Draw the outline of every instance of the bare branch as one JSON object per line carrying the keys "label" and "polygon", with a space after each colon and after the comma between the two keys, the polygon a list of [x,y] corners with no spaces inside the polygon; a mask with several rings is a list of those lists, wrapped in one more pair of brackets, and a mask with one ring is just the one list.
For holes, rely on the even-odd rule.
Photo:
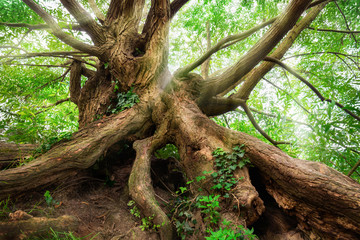
{"label": "bare branch", "polygon": [[283,61],[292,58],[302,56],[312,55],[323,54],[333,54],[337,56],[337,57],[342,56],[346,57],[348,59],[352,62],[353,62],[356,67],[360,70],[360,67],[357,62],[352,58],[358,58],[358,56],[354,55],[348,54],[337,52],[332,52],[328,51],[330,52],[322,52],[306,53],[293,55],[282,59]]}
{"label": "bare branch", "polygon": [[[357,77],[354,71],[348,63],[342,58],[337,54],[334,55],[339,59],[340,59],[341,62],[345,64],[344,65],[348,68],[350,72],[352,72],[354,78],[355,78]],[[352,60],[351,57],[350,59]]]}
{"label": "bare branch", "polygon": [[332,54],[344,56],[350,58],[352,57],[356,58],[359,56],[348,54],[337,52],[327,51],[325,52],[320,52],[306,53],[298,54],[283,58],[282,61],[292,58],[302,56],[312,55],[323,54]]}
{"label": "bare branch", "polygon": [[163,24],[158,25],[160,22],[164,23],[170,20],[170,5],[169,5],[167,0],[155,0],[151,2],[151,7],[148,13],[147,18],[144,25],[142,33],[143,32],[147,37],[145,38],[150,39],[158,27],[163,26]]}
{"label": "bare branch", "polygon": [[322,4],[320,3],[335,1],[333,0],[328,1],[330,0],[314,0],[313,2],[309,4],[308,9],[316,6]]}
{"label": "bare branch", "polygon": [[[251,111],[256,113],[262,115],[274,118],[277,118],[278,116],[274,114],[269,113],[257,110],[257,109],[249,107],[249,108]],[[289,122],[291,122],[306,126],[312,129],[314,128],[309,124],[302,122],[298,121],[285,117],[284,119]],[[235,111],[239,112],[241,110],[237,109]]]}
{"label": "bare branch", "polygon": [[265,57],[264,60],[274,62],[285,69],[296,77],[306,85],[317,95],[320,100],[324,102],[325,101],[330,102],[328,103],[334,102],[336,106],[337,106],[347,113],[348,114],[359,121],[360,121],[360,117],[355,114],[347,109],[341,104],[333,100],[325,98],[314,86],[300,75],[293,69],[285,64],[279,60],[271,57]]}
{"label": "bare branch", "polygon": [[241,99],[235,98],[234,98],[233,98],[211,97],[213,98],[208,99],[205,105],[200,106],[203,113],[207,115],[208,116],[217,116],[236,109],[240,105],[245,103],[245,101]]}
{"label": "bare branch", "polygon": [[69,52],[63,51],[65,52],[60,51],[58,52],[45,52],[31,53],[15,55],[5,56],[0,56],[0,59],[9,58],[23,58],[42,57],[55,57],[66,58],[70,56],[85,57],[87,57],[91,55],[82,52],[72,51],[73,52]]}
{"label": "bare branch", "polygon": [[62,30],[50,14],[49,14],[44,10],[37,4],[32,0],[24,0],[22,1],[26,4],[35,12],[49,25],[52,30],[54,35],[60,39],[62,41],[72,47],[81,51],[97,56],[101,56],[101,52],[100,52],[99,48],[96,47],[82,42],[78,40],[70,35],[62,31]]}
{"label": "bare branch", "polygon": [[173,1],[172,1],[170,5],[170,9],[171,13],[170,18],[173,18],[178,11],[190,0],[175,0]]}
{"label": "bare branch", "polygon": [[70,92],[70,99],[73,103],[78,104],[78,100],[80,95],[81,89],[81,80],[82,64],[80,61],[74,60],[71,65],[70,74],[70,88],[69,86]]}
{"label": "bare branch", "polygon": [[356,170],[360,165],[360,158],[358,161],[349,172],[349,173],[346,175],[350,177]]}
{"label": "bare branch", "polygon": [[[70,69],[67,69],[61,76],[54,79],[34,89],[35,91],[41,89],[42,89],[50,84],[55,82],[61,79],[62,82],[70,71]],[[25,99],[29,97],[32,94],[27,94],[25,97]]]}
{"label": "bare branch", "polygon": [[306,109],[299,101],[286,91],[280,87],[268,80],[269,79],[263,78],[264,80],[276,88],[283,92],[288,96],[295,101],[296,104],[300,107],[308,114],[310,114],[309,110]]}
{"label": "bare branch", "polygon": [[223,48],[226,43],[226,47],[230,46],[228,43],[234,44],[235,43],[245,39],[250,36],[257,31],[273,23],[277,18],[273,18],[269,20],[250,29],[242,33],[237,34],[228,36],[222,39],[216,44],[212,47],[204,54],[198,59],[194,62],[180,69],[176,72],[176,75],[180,76],[188,74],[190,72],[199,66],[207,60],[210,56]]}
{"label": "bare branch", "polygon": [[55,68],[70,68],[69,66],[63,65],[52,65],[36,64],[23,64],[11,63],[8,65],[19,66],[24,66],[39,67]]}
{"label": "bare branch", "polygon": [[259,133],[275,146],[282,144],[290,144],[292,143],[281,141],[276,141],[271,138],[257,123],[252,114],[246,103],[239,105],[242,107],[252,124]]}
{"label": "bare branch", "polygon": [[[210,58],[208,58],[205,62],[201,64],[201,74],[204,79],[206,79],[208,78],[210,63]],[[207,21],[206,26],[206,33],[207,47],[206,49],[207,51],[210,50],[211,46],[211,42],[210,27],[210,23],[211,22]]]}
{"label": "bare branch", "polygon": [[96,16],[102,24],[103,24],[105,20],[105,16],[98,7],[95,1],[93,0],[88,0],[90,6],[93,11],[94,12]]}
{"label": "bare branch", "polygon": [[95,45],[100,45],[104,44],[106,40],[104,34],[103,30],[85,9],[75,0],[60,0],[61,2],[64,6],[70,13],[79,22],[81,27],[88,33]]}
{"label": "bare branch", "polygon": [[[33,24],[35,25],[24,23],[16,23],[0,22],[0,26],[4,26],[13,27],[18,28],[16,27],[23,28],[27,28],[30,30],[42,30],[51,29],[49,25],[47,24]],[[81,28],[80,25],[76,24],[71,25],[72,26],[68,25],[68,24],[61,28],[75,30],[79,31],[83,31],[84,29]]]}
{"label": "bare branch", "polygon": [[[337,5],[337,1],[334,1],[335,4],[343,17],[345,22],[345,24],[348,30],[351,31],[349,26],[348,23],[348,22],[345,15],[338,4]],[[355,42],[358,43],[358,42],[354,34],[352,32],[351,35]]]}
{"label": "bare branch", "polygon": [[330,32],[340,33],[351,34],[356,34],[360,33],[360,31],[356,31],[344,30],[328,29],[324,29],[318,28],[309,27],[307,28],[313,30],[317,31]]}
{"label": "bare branch", "polygon": [[30,53],[28,51],[20,47],[16,46],[15,46],[3,45],[5,46],[0,46],[0,49],[5,48],[17,49],[25,52],[26,53]]}
{"label": "bare branch", "polygon": [[67,99],[63,99],[59,100],[52,104],[46,106],[42,106],[41,108],[45,108],[45,110],[41,110],[41,111],[35,113],[35,115],[37,115],[46,111],[50,108],[52,107],[68,101],[71,99],[69,98],[65,98]]}

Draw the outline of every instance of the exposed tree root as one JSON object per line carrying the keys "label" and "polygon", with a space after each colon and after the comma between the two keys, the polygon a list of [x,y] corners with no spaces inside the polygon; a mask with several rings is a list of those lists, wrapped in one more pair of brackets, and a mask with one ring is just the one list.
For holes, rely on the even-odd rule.
{"label": "exposed tree root", "polygon": [[[360,239],[360,185],[348,177],[320,163],[311,162],[290,157],[277,148],[264,143],[254,137],[218,126],[201,112],[195,103],[182,95],[169,99],[165,102],[171,111],[158,107],[161,114],[153,112],[153,120],[158,126],[154,136],[146,138],[153,123],[149,121],[150,115],[147,110],[135,107],[114,117],[95,122],[75,135],[71,141],[59,144],[35,161],[21,168],[11,169],[0,172],[0,197],[30,189],[56,181],[76,172],[77,169],[88,168],[115,143],[123,140],[135,141],[133,146],[136,151],[136,157],[129,181],[129,189],[131,195],[147,217],[154,216],[154,225],[161,225],[160,230],[161,239],[172,239],[172,230],[170,221],[158,205],[155,199],[153,188],[151,184],[150,163],[151,156],[156,149],[169,141],[175,143],[179,150],[183,168],[188,178],[193,179],[198,176],[203,175],[203,171],[214,171],[214,160],[211,152],[219,147],[227,151],[237,145],[245,145],[246,155],[259,171],[267,192],[272,197],[283,212],[293,217],[296,221],[296,230],[300,230],[309,237],[315,236],[324,239]],[[235,223],[246,225],[254,223],[264,211],[264,204],[257,191],[251,182],[247,167],[234,173],[237,178],[243,177],[232,191],[233,201],[231,205],[239,205],[240,212],[231,208],[222,210],[223,216],[230,216]],[[211,184],[205,181],[201,183],[203,189],[211,192]],[[293,224],[290,228],[284,227],[289,233],[295,229]],[[192,190],[196,192],[197,186],[193,185]]]}
{"label": "exposed tree root", "polygon": [[0,171],[0,199],[5,198],[9,195],[14,195],[18,193],[23,193],[35,188],[53,183],[76,174],[78,169],[86,169],[93,165],[98,158],[106,154],[108,148],[120,141],[128,141],[143,138],[147,133],[152,125],[148,120],[149,113],[147,109],[141,106],[137,106],[112,117],[106,118],[95,122],[76,133],[70,141],[59,144],[55,146],[47,152],[28,164],[21,167]]}
{"label": "exposed tree root", "polygon": [[352,179],[329,167],[324,164],[297,159],[293,159],[275,147],[265,144],[259,140],[245,134],[239,133],[234,134],[239,137],[246,147],[246,151],[252,162],[260,171],[262,176],[266,179],[266,190],[288,214],[296,216],[299,223],[299,227],[306,232],[314,232],[322,238],[337,239],[355,239],[360,238],[360,185]]}
{"label": "exposed tree root", "polygon": [[30,236],[38,236],[43,235],[48,233],[50,228],[56,231],[73,231],[77,229],[79,223],[76,217],[71,216],[66,215],[56,218],[36,217],[30,218],[26,220],[13,221],[5,222],[0,222],[0,240],[24,239]]}
{"label": "exposed tree root", "polygon": [[136,151],[136,158],[132,168],[131,174],[129,178],[129,190],[130,194],[133,199],[140,207],[142,211],[145,215],[147,217],[153,216],[154,217],[153,221],[155,225],[159,225],[160,236],[162,240],[172,239],[173,234],[172,231],[172,226],[170,221],[166,215],[159,206],[156,201],[155,196],[154,190],[152,185],[150,169],[151,164],[150,159],[151,159],[151,155],[156,148],[162,143],[161,139],[156,139],[155,137],[151,137],[143,140],[138,140],[134,142],[134,147]]}
{"label": "exposed tree root", "polygon": [[[212,121],[196,111],[196,107],[182,103],[174,107],[178,109],[176,139],[187,175],[193,178],[200,175],[204,170],[208,171],[212,169],[213,163],[211,153],[217,146],[229,151],[232,146],[244,144],[246,148],[246,154],[254,165],[260,170],[260,174],[265,178],[266,190],[283,210],[291,216],[295,216],[298,222],[298,228],[308,235],[317,236],[323,239],[360,239],[360,185],[355,181],[324,164],[291,158],[276,147],[266,144],[252,136],[226,129],[217,125]],[[235,191],[237,198],[242,200],[246,207],[242,211],[247,211],[248,222],[252,224],[263,211],[262,201],[258,196],[250,181],[246,183],[240,181]],[[244,173],[245,181],[248,176]]]}
{"label": "exposed tree root", "polygon": [[[176,107],[179,113],[176,117],[176,125],[178,128],[175,133],[176,144],[178,145],[185,171],[187,176],[193,179],[198,176],[203,175],[203,171],[215,171],[214,166],[214,161],[212,153],[216,148],[220,147],[229,152],[236,144],[241,145],[227,137],[228,131],[224,128],[218,127],[215,123],[207,118],[198,110],[196,106],[188,106],[181,104]],[[249,225],[255,222],[264,211],[264,206],[263,201],[259,198],[259,194],[251,183],[247,167],[239,169],[235,172],[235,177],[240,179],[232,193],[233,198],[230,209],[224,211],[230,212],[229,216],[237,216],[230,220],[237,224]],[[201,188],[210,190],[211,184],[206,183]],[[235,212],[232,208],[234,205],[239,207]]]}

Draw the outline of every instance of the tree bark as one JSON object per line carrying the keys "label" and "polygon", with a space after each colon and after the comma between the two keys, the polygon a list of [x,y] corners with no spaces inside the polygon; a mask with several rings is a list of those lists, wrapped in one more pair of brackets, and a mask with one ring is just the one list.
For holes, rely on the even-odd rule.
{"label": "tree bark", "polygon": [[152,127],[152,123],[148,121],[150,113],[146,107],[140,104],[138,106],[121,113],[116,116],[108,117],[92,123],[75,134],[70,141],[61,143],[55,146],[47,152],[25,166],[4,170],[0,172],[0,198],[5,198],[9,195],[14,195],[27,192],[38,187],[45,186],[60,180],[73,176],[80,169],[86,169],[93,165],[97,159],[106,154],[107,150],[114,144],[121,141],[132,141],[142,138],[148,134]]}
{"label": "tree bark", "polygon": [[[84,69],[80,62],[74,61],[71,67],[70,99],[78,105],[80,130],[69,141],[56,144],[52,149],[25,166],[0,171],[0,199],[16,195],[57,182],[93,165],[100,158],[106,155],[109,148],[117,143],[130,142],[136,151],[136,156],[129,181],[129,193],[147,217],[153,216],[155,225],[160,225],[159,231],[162,239],[172,239],[172,230],[170,221],[155,200],[153,187],[151,183],[150,166],[151,157],[156,149],[168,143],[174,143],[179,150],[183,171],[190,180],[202,175],[204,171],[215,171],[213,152],[217,147],[229,152],[235,146],[244,145],[247,156],[255,167],[257,174],[256,180],[247,166],[234,172],[235,178],[242,178],[231,191],[232,196],[230,205],[238,205],[240,209],[236,210],[229,207],[222,208],[222,214],[237,225],[248,226],[255,223],[263,215],[272,211],[277,212],[279,216],[288,216],[281,224],[290,218],[294,220],[292,227],[283,227],[284,231],[293,231],[294,227],[305,235],[302,239],[360,239],[360,185],[349,178],[323,164],[292,158],[275,147],[267,145],[254,137],[218,126],[206,116],[206,105],[218,101],[213,96],[226,90],[257,65],[277,44],[296,22],[311,1],[295,0],[291,2],[283,15],[278,18],[265,36],[242,58],[227,71],[215,78],[205,81],[200,75],[184,73],[172,76],[167,69],[169,20],[178,9],[188,1],[176,0],[171,4],[166,0],[153,1],[142,34],[138,29],[145,1],[112,0],[103,27],[92,21],[76,1],[68,0],[61,1],[70,9],[70,12],[90,34],[96,46],[85,44],[64,33],[49,14],[31,0],[23,0],[47,22],[58,38],[73,47],[99,57],[95,72]],[[132,87],[140,97],[140,102],[130,109],[108,116],[107,111],[112,101],[116,101],[116,94],[127,91]],[[198,184],[209,193],[214,193],[208,180],[201,183],[192,183],[190,187],[193,193],[198,193]],[[89,78],[81,89],[81,74]],[[245,100],[233,99],[239,105]],[[259,191],[265,191],[269,197],[264,197]],[[204,237],[207,232],[201,231],[199,237]],[[81,18],[82,13],[86,14],[86,18]],[[273,201],[273,205],[269,206],[269,201]]]}
{"label": "tree bark", "polygon": [[21,159],[24,159],[29,157],[33,154],[34,150],[38,147],[34,144],[16,144],[12,143],[0,142],[0,169],[2,169]]}
{"label": "tree bark", "polygon": [[72,216],[65,215],[57,218],[35,217],[26,220],[22,220],[6,222],[0,222],[0,240],[27,239],[27,237],[42,236],[46,237],[49,232],[50,227],[54,231],[73,231],[77,229],[79,222],[76,218]]}

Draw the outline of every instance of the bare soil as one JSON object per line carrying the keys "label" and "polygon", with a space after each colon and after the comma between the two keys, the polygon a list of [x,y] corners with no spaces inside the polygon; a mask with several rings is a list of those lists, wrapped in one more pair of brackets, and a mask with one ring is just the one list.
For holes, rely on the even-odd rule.
{"label": "bare soil", "polygon": [[[90,170],[79,173],[76,177],[67,180],[56,186],[52,186],[32,192],[17,198],[12,198],[9,207],[13,213],[19,209],[35,217],[42,217],[53,218],[65,215],[70,215],[75,217],[79,220],[79,225],[74,235],[88,239],[103,240],[134,239],[159,239],[158,233],[154,231],[142,231],[140,227],[142,221],[130,213],[130,208],[127,203],[131,200],[128,193],[127,183],[131,168],[131,165],[112,166],[110,177],[112,181],[109,181],[109,174],[99,175]],[[171,198],[171,193],[159,187],[155,187],[156,196],[160,205],[165,209]],[[48,190],[56,203],[50,206],[46,202],[43,194]],[[0,221],[5,222],[10,220],[2,218]]]}

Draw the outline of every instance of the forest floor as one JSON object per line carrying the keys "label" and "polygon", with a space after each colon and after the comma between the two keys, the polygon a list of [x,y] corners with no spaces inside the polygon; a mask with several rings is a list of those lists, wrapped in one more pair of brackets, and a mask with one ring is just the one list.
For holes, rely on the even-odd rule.
{"label": "forest floor", "polygon": [[[102,177],[95,177],[91,171],[86,171],[79,173],[76,177],[67,180],[56,186],[50,186],[46,188],[29,193],[24,196],[20,196],[16,199],[10,199],[7,204],[6,208],[12,212],[21,210],[34,217],[39,217],[54,218],[65,215],[71,215],[78,219],[79,225],[74,235],[81,237],[87,236],[82,239],[107,240],[130,239],[159,239],[158,235],[154,230],[150,231],[143,231],[141,228],[141,218],[135,216],[131,212],[134,206],[128,206],[130,200],[128,192],[127,183],[131,168],[131,165],[112,166],[111,177],[112,181],[107,181]],[[155,186],[156,198],[166,212],[167,203],[171,201],[171,193]],[[4,222],[9,221],[6,216],[1,216],[0,221]],[[47,203],[50,195],[53,200],[51,204]],[[44,195],[47,190],[51,194],[46,198]],[[26,236],[24,239],[39,239]],[[3,238],[0,232],[0,240],[9,238]],[[54,239],[45,237],[40,239]]]}

